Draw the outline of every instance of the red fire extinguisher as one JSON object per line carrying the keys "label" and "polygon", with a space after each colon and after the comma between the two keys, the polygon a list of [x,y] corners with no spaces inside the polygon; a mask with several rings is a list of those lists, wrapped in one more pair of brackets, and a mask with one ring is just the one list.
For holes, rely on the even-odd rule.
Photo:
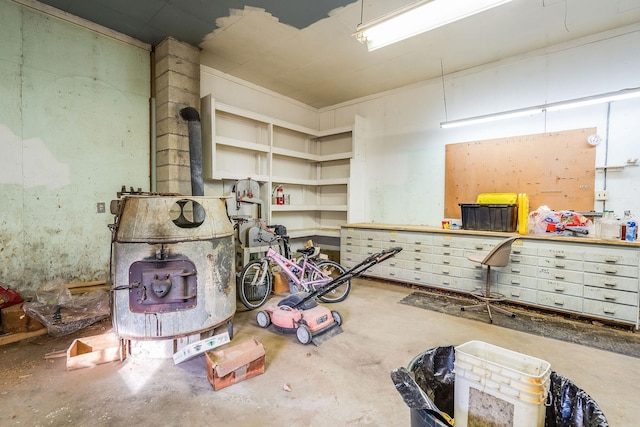
{"label": "red fire extinguisher", "polygon": [[284,205],[284,195],[282,186],[277,186],[275,190],[275,194],[276,202],[277,205]]}

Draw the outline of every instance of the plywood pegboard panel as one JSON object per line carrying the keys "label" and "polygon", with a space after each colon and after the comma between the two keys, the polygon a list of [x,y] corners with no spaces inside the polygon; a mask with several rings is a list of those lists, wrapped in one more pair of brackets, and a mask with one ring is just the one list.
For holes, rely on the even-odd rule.
{"label": "plywood pegboard panel", "polygon": [[588,136],[597,133],[595,128],[582,129],[453,144],[447,144],[445,152],[445,218],[461,218],[459,203],[475,203],[478,193],[528,193],[531,211],[542,205],[546,205],[553,210],[591,211],[594,205],[595,160],[596,148],[587,143]]}

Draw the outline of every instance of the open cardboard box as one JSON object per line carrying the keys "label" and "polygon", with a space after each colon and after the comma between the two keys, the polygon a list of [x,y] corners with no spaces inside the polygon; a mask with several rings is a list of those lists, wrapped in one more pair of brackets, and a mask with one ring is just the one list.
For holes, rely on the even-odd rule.
{"label": "open cardboard box", "polygon": [[254,339],[223,349],[215,351],[207,352],[206,356],[207,370],[207,376],[215,391],[223,388],[264,373],[265,365],[265,350],[262,344]]}
{"label": "open cardboard box", "polygon": [[67,370],[71,370],[89,367],[114,361],[122,361],[126,356],[126,344],[113,333],[87,337],[75,339],[67,351]]}

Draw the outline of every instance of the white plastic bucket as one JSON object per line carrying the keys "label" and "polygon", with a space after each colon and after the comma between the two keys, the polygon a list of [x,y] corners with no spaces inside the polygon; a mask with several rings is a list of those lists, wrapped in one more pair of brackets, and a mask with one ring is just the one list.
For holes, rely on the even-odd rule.
{"label": "white plastic bucket", "polygon": [[522,427],[544,427],[546,409],[545,404],[549,388],[550,364],[546,361],[479,341],[471,341],[456,347],[455,360],[454,415],[456,427],[466,427],[470,424],[475,424],[474,420],[482,420],[485,424],[506,425]]}

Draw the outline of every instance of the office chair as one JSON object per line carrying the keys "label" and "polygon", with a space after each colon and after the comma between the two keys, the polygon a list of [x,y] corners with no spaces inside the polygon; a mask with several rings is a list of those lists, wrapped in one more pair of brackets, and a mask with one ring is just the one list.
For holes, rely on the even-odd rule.
{"label": "office chair", "polygon": [[506,297],[499,293],[491,292],[491,284],[490,280],[491,274],[491,267],[501,267],[505,266],[509,263],[512,243],[519,237],[510,237],[497,244],[492,250],[487,253],[482,253],[472,254],[468,256],[468,260],[487,266],[486,276],[485,289],[471,292],[474,297],[482,301],[482,303],[475,305],[461,307],[462,311],[486,308],[489,315],[490,323],[493,323],[491,308],[492,306],[494,310],[514,318],[515,314],[509,311],[493,305],[494,302],[504,301]]}

